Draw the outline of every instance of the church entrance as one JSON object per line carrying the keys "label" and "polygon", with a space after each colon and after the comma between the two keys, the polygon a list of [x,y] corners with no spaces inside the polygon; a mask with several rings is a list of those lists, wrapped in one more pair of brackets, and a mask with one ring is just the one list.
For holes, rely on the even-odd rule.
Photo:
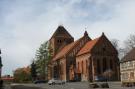
{"label": "church entrance", "polygon": [[59,73],[58,66],[54,66],[53,70],[54,68],[53,78],[58,79],[59,79]]}
{"label": "church entrance", "polygon": [[81,73],[77,73],[76,76],[76,81],[81,81]]}

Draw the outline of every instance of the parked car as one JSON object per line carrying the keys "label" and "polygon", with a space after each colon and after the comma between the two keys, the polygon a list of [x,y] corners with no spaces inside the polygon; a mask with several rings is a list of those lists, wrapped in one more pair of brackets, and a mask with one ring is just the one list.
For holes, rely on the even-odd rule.
{"label": "parked car", "polygon": [[49,81],[46,80],[38,80],[34,81],[34,84],[46,83]]}
{"label": "parked car", "polygon": [[52,79],[48,81],[49,86],[50,85],[54,85],[54,79]]}
{"label": "parked car", "polygon": [[48,81],[49,86],[50,85],[54,85],[57,84],[62,85],[66,83],[64,80],[56,79],[52,79]]}
{"label": "parked car", "polygon": [[95,76],[95,82],[106,82],[107,80],[105,77],[101,76]]}

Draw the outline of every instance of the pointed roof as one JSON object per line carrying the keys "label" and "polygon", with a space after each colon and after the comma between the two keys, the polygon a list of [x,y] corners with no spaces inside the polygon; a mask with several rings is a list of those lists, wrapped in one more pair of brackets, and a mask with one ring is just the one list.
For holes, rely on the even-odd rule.
{"label": "pointed roof", "polygon": [[121,62],[125,62],[135,60],[135,48],[134,48],[124,56],[121,60]]}
{"label": "pointed roof", "polygon": [[95,45],[101,37],[100,37],[98,38],[97,38],[93,40],[88,41],[84,46],[78,53],[77,56],[90,52],[91,50]]}
{"label": "pointed roof", "polygon": [[52,36],[51,39],[54,37],[62,37],[69,38],[73,38],[69,33],[64,27],[65,26],[59,25],[58,27]]}
{"label": "pointed roof", "polygon": [[84,36],[88,36],[88,32],[86,30],[84,33]]}
{"label": "pointed roof", "polygon": [[[88,41],[84,46],[78,53],[77,56],[87,53],[92,51],[92,50],[95,46],[97,43],[97,41],[98,43],[100,39],[105,39],[110,42],[111,45],[111,43],[107,38],[104,33],[104,31],[101,36],[93,40]],[[113,45],[111,46],[115,49],[116,53],[117,51]]]}
{"label": "pointed roof", "polygon": [[75,47],[77,43],[81,42],[80,41],[83,37],[79,39],[74,42],[71,43],[62,48],[55,56],[52,60],[53,61],[57,60],[58,59],[63,57],[68,54],[69,51],[73,49],[73,47]]}

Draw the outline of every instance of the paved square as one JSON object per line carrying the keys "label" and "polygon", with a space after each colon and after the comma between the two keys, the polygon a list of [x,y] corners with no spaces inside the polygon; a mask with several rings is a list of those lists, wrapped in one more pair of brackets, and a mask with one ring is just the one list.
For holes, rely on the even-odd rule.
{"label": "paved square", "polygon": [[[41,87],[38,89],[94,89],[89,87],[89,82],[74,82],[72,83],[67,83],[64,85],[55,85],[41,84],[23,84],[26,86],[32,87],[30,86],[35,87]],[[121,87],[121,83],[119,82],[109,82],[109,87],[111,87],[106,89],[135,89],[135,87]],[[97,89],[103,89],[101,88],[94,88]],[[102,88],[105,89],[107,88]]]}

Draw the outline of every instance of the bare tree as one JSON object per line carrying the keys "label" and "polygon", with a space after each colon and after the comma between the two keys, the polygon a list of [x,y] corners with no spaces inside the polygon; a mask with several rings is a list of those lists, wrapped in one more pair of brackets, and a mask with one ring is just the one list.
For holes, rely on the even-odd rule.
{"label": "bare tree", "polygon": [[119,57],[120,59],[124,57],[126,55],[127,51],[126,52],[125,48],[120,48],[119,51]]}
{"label": "bare tree", "polygon": [[133,34],[131,34],[124,42],[124,43],[125,49],[124,47],[126,54],[128,52],[135,47],[135,35]]}
{"label": "bare tree", "polygon": [[115,39],[112,39],[111,42],[113,46],[114,46],[117,51],[119,51],[119,40]]}
{"label": "bare tree", "polygon": [[124,47],[120,47],[119,44],[119,40],[115,39],[112,39],[111,41],[112,45],[116,48],[119,54],[119,57],[120,59],[125,55],[132,49],[135,47],[135,35],[134,34],[130,34],[132,35],[128,35],[130,36],[128,37],[127,38],[124,42],[124,46],[123,44]]}
{"label": "bare tree", "polygon": [[124,49],[119,46],[119,40],[115,39],[112,39],[111,42],[114,47],[118,52],[119,59],[121,59],[125,53]]}

